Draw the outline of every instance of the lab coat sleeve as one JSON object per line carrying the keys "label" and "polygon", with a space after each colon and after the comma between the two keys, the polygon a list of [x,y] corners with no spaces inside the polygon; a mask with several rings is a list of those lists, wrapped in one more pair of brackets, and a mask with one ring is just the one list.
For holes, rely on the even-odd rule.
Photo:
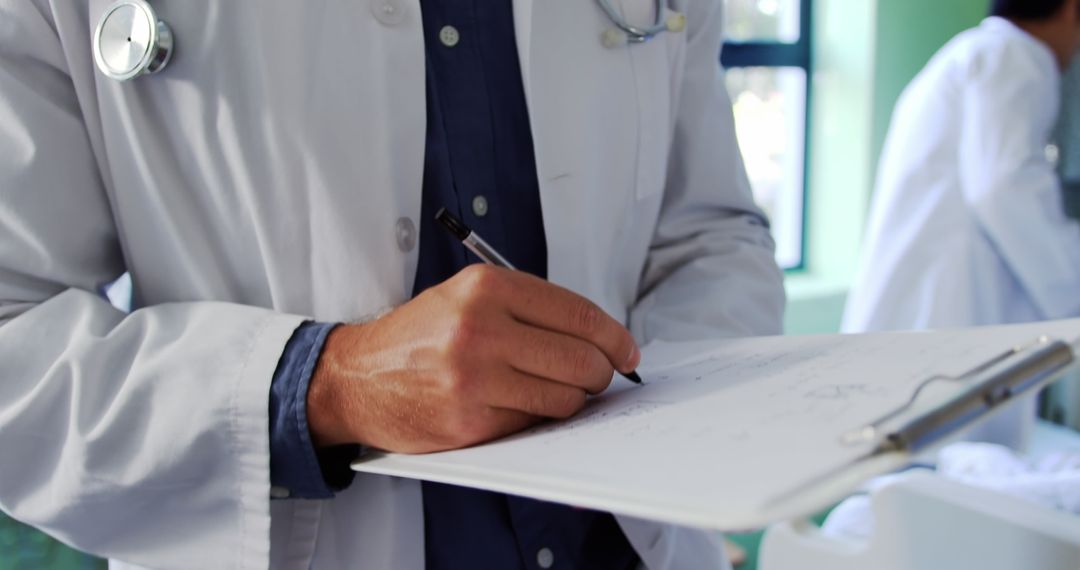
{"label": "lab coat sleeve", "polygon": [[0,508],[14,518],[38,527],[69,544],[92,553],[156,568],[266,568],[269,563],[268,388],[281,351],[302,318],[244,306],[198,302],[155,306],[124,315],[95,292],[123,272],[122,254],[98,160],[53,22],[43,1],[0,0]]}
{"label": "lab coat sleeve", "polygon": [[755,205],[736,139],[732,107],[718,60],[721,43],[723,2],[686,2],[688,29],[686,60],[679,92],[668,173],[660,216],[644,269],[641,298],[631,316],[631,328],[639,340],[684,340],[714,337],[774,334],[781,332],[784,303],[782,276],[774,259],[775,246],[764,216]]}
{"label": "lab coat sleeve", "polygon": [[1058,111],[1059,99],[1056,69],[1031,59],[1032,51],[1013,48],[1003,50],[995,57],[976,60],[972,65],[964,96],[964,119],[959,153],[963,193],[981,228],[992,242],[1012,272],[1034,301],[1045,320],[1080,316],[1080,226],[1064,213],[1059,179],[1044,152]]}

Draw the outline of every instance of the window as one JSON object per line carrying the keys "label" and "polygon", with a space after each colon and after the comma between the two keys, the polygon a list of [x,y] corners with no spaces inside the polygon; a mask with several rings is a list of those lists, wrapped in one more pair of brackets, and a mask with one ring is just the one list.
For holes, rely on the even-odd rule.
{"label": "window", "polygon": [[727,84],[734,106],[737,135],[757,202],[765,209],[770,218],[777,243],[777,261],[785,269],[799,268],[803,265],[804,241],[804,209],[807,118],[808,82],[811,68],[810,45],[810,0],[724,0],[726,42],[720,59],[727,70]]}

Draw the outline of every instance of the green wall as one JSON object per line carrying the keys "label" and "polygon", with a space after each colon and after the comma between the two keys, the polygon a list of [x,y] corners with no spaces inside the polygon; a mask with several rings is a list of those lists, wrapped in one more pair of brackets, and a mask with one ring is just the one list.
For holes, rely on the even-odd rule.
{"label": "green wall", "polygon": [[875,166],[886,136],[893,107],[905,87],[944,44],[961,31],[975,26],[988,14],[989,0],[880,0],[878,4],[874,86],[874,107],[873,152]]}

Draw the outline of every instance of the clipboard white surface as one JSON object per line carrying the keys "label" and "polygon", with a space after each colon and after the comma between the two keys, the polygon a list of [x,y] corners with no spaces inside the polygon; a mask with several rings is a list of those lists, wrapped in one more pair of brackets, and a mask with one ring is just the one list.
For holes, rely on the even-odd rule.
{"label": "clipboard white surface", "polygon": [[[1079,320],[949,331],[752,338],[674,344],[658,343],[646,347],[640,372],[647,384],[635,387],[617,377],[608,391],[592,400],[583,412],[566,421],[542,425],[518,435],[473,448],[422,455],[370,453],[352,463],[356,471],[457,484],[678,524],[726,530],[751,529],[818,510],[849,493],[867,478],[899,468],[909,461],[908,454],[894,453],[859,462],[876,444],[843,442],[842,436],[871,422],[906,402],[917,385],[933,375],[959,376],[1007,350],[1045,336],[1073,342],[1080,336]],[[945,380],[925,389],[912,413],[947,399],[970,384]],[[836,472],[804,492],[792,493],[822,474]]]}

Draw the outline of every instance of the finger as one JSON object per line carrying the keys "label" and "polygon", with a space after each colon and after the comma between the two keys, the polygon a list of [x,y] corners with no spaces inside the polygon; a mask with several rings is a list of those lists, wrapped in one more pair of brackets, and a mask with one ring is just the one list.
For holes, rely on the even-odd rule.
{"label": "finger", "polygon": [[496,409],[508,410],[546,418],[567,418],[579,411],[585,405],[586,393],[583,389],[563,384],[507,368],[506,373],[491,378],[486,387],[487,403]]}
{"label": "finger", "polygon": [[540,422],[544,418],[515,410],[482,405],[464,415],[454,418],[446,425],[437,438],[438,443],[428,447],[421,446],[417,452],[437,451],[464,448],[490,441],[515,433]]}
{"label": "finger", "polygon": [[509,340],[501,345],[503,352],[499,357],[519,371],[584,390],[593,395],[603,391],[610,385],[614,371],[607,357],[599,348],[587,341],[568,335],[518,322],[512,320],[503,336]]}
{"label": "finger", "polygon": [[492,435],[475,443],[481,443],[519,432],[543,421],[543,416],[526,413],[518,410],[498,407],[487,407],[482,413],[487,416],[486,420],[493,427]]}
{"label": "finger", "polygon": [[509,285],[503,293],[506,304],[512,316],[523,322],[585,340],[600,349],[614,368],[624,372],[633,371],[640,359],[639,348],[628,330],[594,303],[583,297],[566,289],[522,272],[509,272],[507,279]]}

